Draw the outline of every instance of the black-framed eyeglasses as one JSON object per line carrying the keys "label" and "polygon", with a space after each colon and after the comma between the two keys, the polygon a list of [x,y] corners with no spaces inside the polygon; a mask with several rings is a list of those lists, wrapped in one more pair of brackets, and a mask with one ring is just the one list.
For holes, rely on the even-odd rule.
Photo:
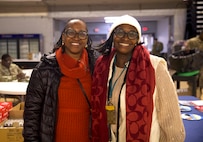
{"label": "black-framed eyeglasses", "polygon": [[115,37],[123,38],[126,34],[127,36],[130,40],[138,38],[138,32],[133,30],[129,31],[130,32],[125,32],[123,29],[119,28],[120,29],[116,29],[114,32],[114,34],[117,36]]}
{"label": "black-framed eyeglasses", "polygon": [[76,31],[72,29],[69,29],[65,30],[64,34],[69,37],[72,38],[74,38],[77,34],[80,40],[81,38],[83,40],[87,38],[88,34],[86,31],[82,31],[76,32]]}

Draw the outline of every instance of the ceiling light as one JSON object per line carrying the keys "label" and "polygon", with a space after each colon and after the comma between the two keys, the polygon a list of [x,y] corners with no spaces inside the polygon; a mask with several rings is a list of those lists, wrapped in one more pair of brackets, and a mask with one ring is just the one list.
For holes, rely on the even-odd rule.
{"label": "ceiling light", "polygon": [[119,17],[115,17],[117,16],[113,17],[104,17],[105,23],[112,23],[116,21]]}

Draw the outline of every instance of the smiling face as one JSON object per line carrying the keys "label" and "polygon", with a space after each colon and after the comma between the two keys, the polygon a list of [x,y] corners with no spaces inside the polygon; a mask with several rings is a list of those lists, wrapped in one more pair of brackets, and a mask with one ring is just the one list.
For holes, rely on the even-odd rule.
{"label": "smiling face", "polygon": [[71,20],[67,25],[65,30],[62,36],[62,39],[64,43],[65,49],[65,53],[66,53],[72,57],[75,58],[79,59],[83,50],[87,44],[88,39],[87,30],[86,24],[83,21],[79,20]]}
{"label": "smiling face", "polygon": [[[137,30],[136,28],[132,26],[127,24],[124,24],[119,26],[113,31],[115,31],[114,34],[114,39],[113,37],[114,42],[114,46],[118,53],[122,54],[126,54],[127,55],[132,53],[132,51],[137,43],[138,43],[138,37],[139,39],[138,35]],[[124,36],[120,36],[123,34],[121,33],[122,34],[115,32],[118,30],[124,31],[123,32]]]}

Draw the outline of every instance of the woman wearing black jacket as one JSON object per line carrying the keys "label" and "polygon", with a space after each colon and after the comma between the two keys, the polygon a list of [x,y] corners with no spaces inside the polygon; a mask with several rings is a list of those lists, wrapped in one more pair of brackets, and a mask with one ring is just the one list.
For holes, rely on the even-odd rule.
{"label": "woman wearing black jacket", "polygon": [[[89,102],[91,91],[91,72],[93,69],[93,63],[94,61],[93,52],[91,48],[91,41],[88,35],[86,24],[82,20],[76,19],[71,19],[67,24],[64,29],[60,38],[52,52],[48,55],[44,55],[41,59],[41,61],[34,69],[31,76],[27,90],[25,103],[24,118],[24,127],[23,134],[25,142],[52,142],[56,141],[65,142],[69,141],[73,142],[82,139],[86,142],[90,142],[88,130],[90,115],[90,109]],[[80,124],[80,127],[75,126]],[[74,116],[74,118],[70,117]]]}

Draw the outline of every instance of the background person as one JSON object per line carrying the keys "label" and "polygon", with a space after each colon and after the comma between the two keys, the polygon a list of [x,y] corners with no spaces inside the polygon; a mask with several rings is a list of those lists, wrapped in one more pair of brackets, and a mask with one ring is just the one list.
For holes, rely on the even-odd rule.
{"label": "background person", "polygon": [[87,27],[84,21],[77,19],[71,19],[66,25],[57,44],[52,53],[41,58],[41,61],[33,70],[27,90],[25,103],[24,118],[24,127],[23,134],[25,142],[35,141],[46,142],[89,142],[90,140],[88,131],[89,127],[90,112],[90,108],[89,104],[91,92],[91,71],[93,68],[93,53],[91,49],[91,41],[88,35]]}
{"label": "background person", "polygon": [[24,74],[19,66],[13,63],[12,64],[12,59],[10,55],[8,54],[3,54],[1,58],[0,71],[0,81],[4,82],[16,80],[22,81],[21,80],[25,79],[25,74]]}
{"label": "background person", "polygon": [[[203,30],[195,37],[191,38],[187,40],[186,41],[186,48],[185,48],[186,50],[191,49],[195,49],[199,50],[203,52]],[[200,75],[199,80],[198,82],[200,87],[203,88],[203,68],[202,66],[200,70]],[[192,85],[190,81],[188,84],[189,86],[188,90],[191,94],[192,91],[192,87],[191,87]]]}
{"label": "background person", "polygon": [[110,141],[115,142],[144,141],[142,142],[172,142],[170,141],[184,142],[185,136],[185,131],[180,112],[176,90],[176,89],[167,68],[167,64],[164,59],[156,56],[150,55],[148,51],[141,43],[141,27],[137,20],[129,15],[121,16],[119,20],[113,23],[110,30],[108,38],[104,43],[100,45],[99,51],[104,55],[100,56],[96,62],[93,75],[92,90],[92,138],[93,142],[106,142]]}
{"label": "background person", "polygon": [[157,40],[159,39],[155,38],[154,37],[154,41],[151,53],[152,54],[157,56],[161,56],[161,52],[163,49],[163,43]]}
{"label": "background person", "polygon": [[186,41],[186,49],[198,49],[203,51],[203,30],[195,37],[191,38]]}

